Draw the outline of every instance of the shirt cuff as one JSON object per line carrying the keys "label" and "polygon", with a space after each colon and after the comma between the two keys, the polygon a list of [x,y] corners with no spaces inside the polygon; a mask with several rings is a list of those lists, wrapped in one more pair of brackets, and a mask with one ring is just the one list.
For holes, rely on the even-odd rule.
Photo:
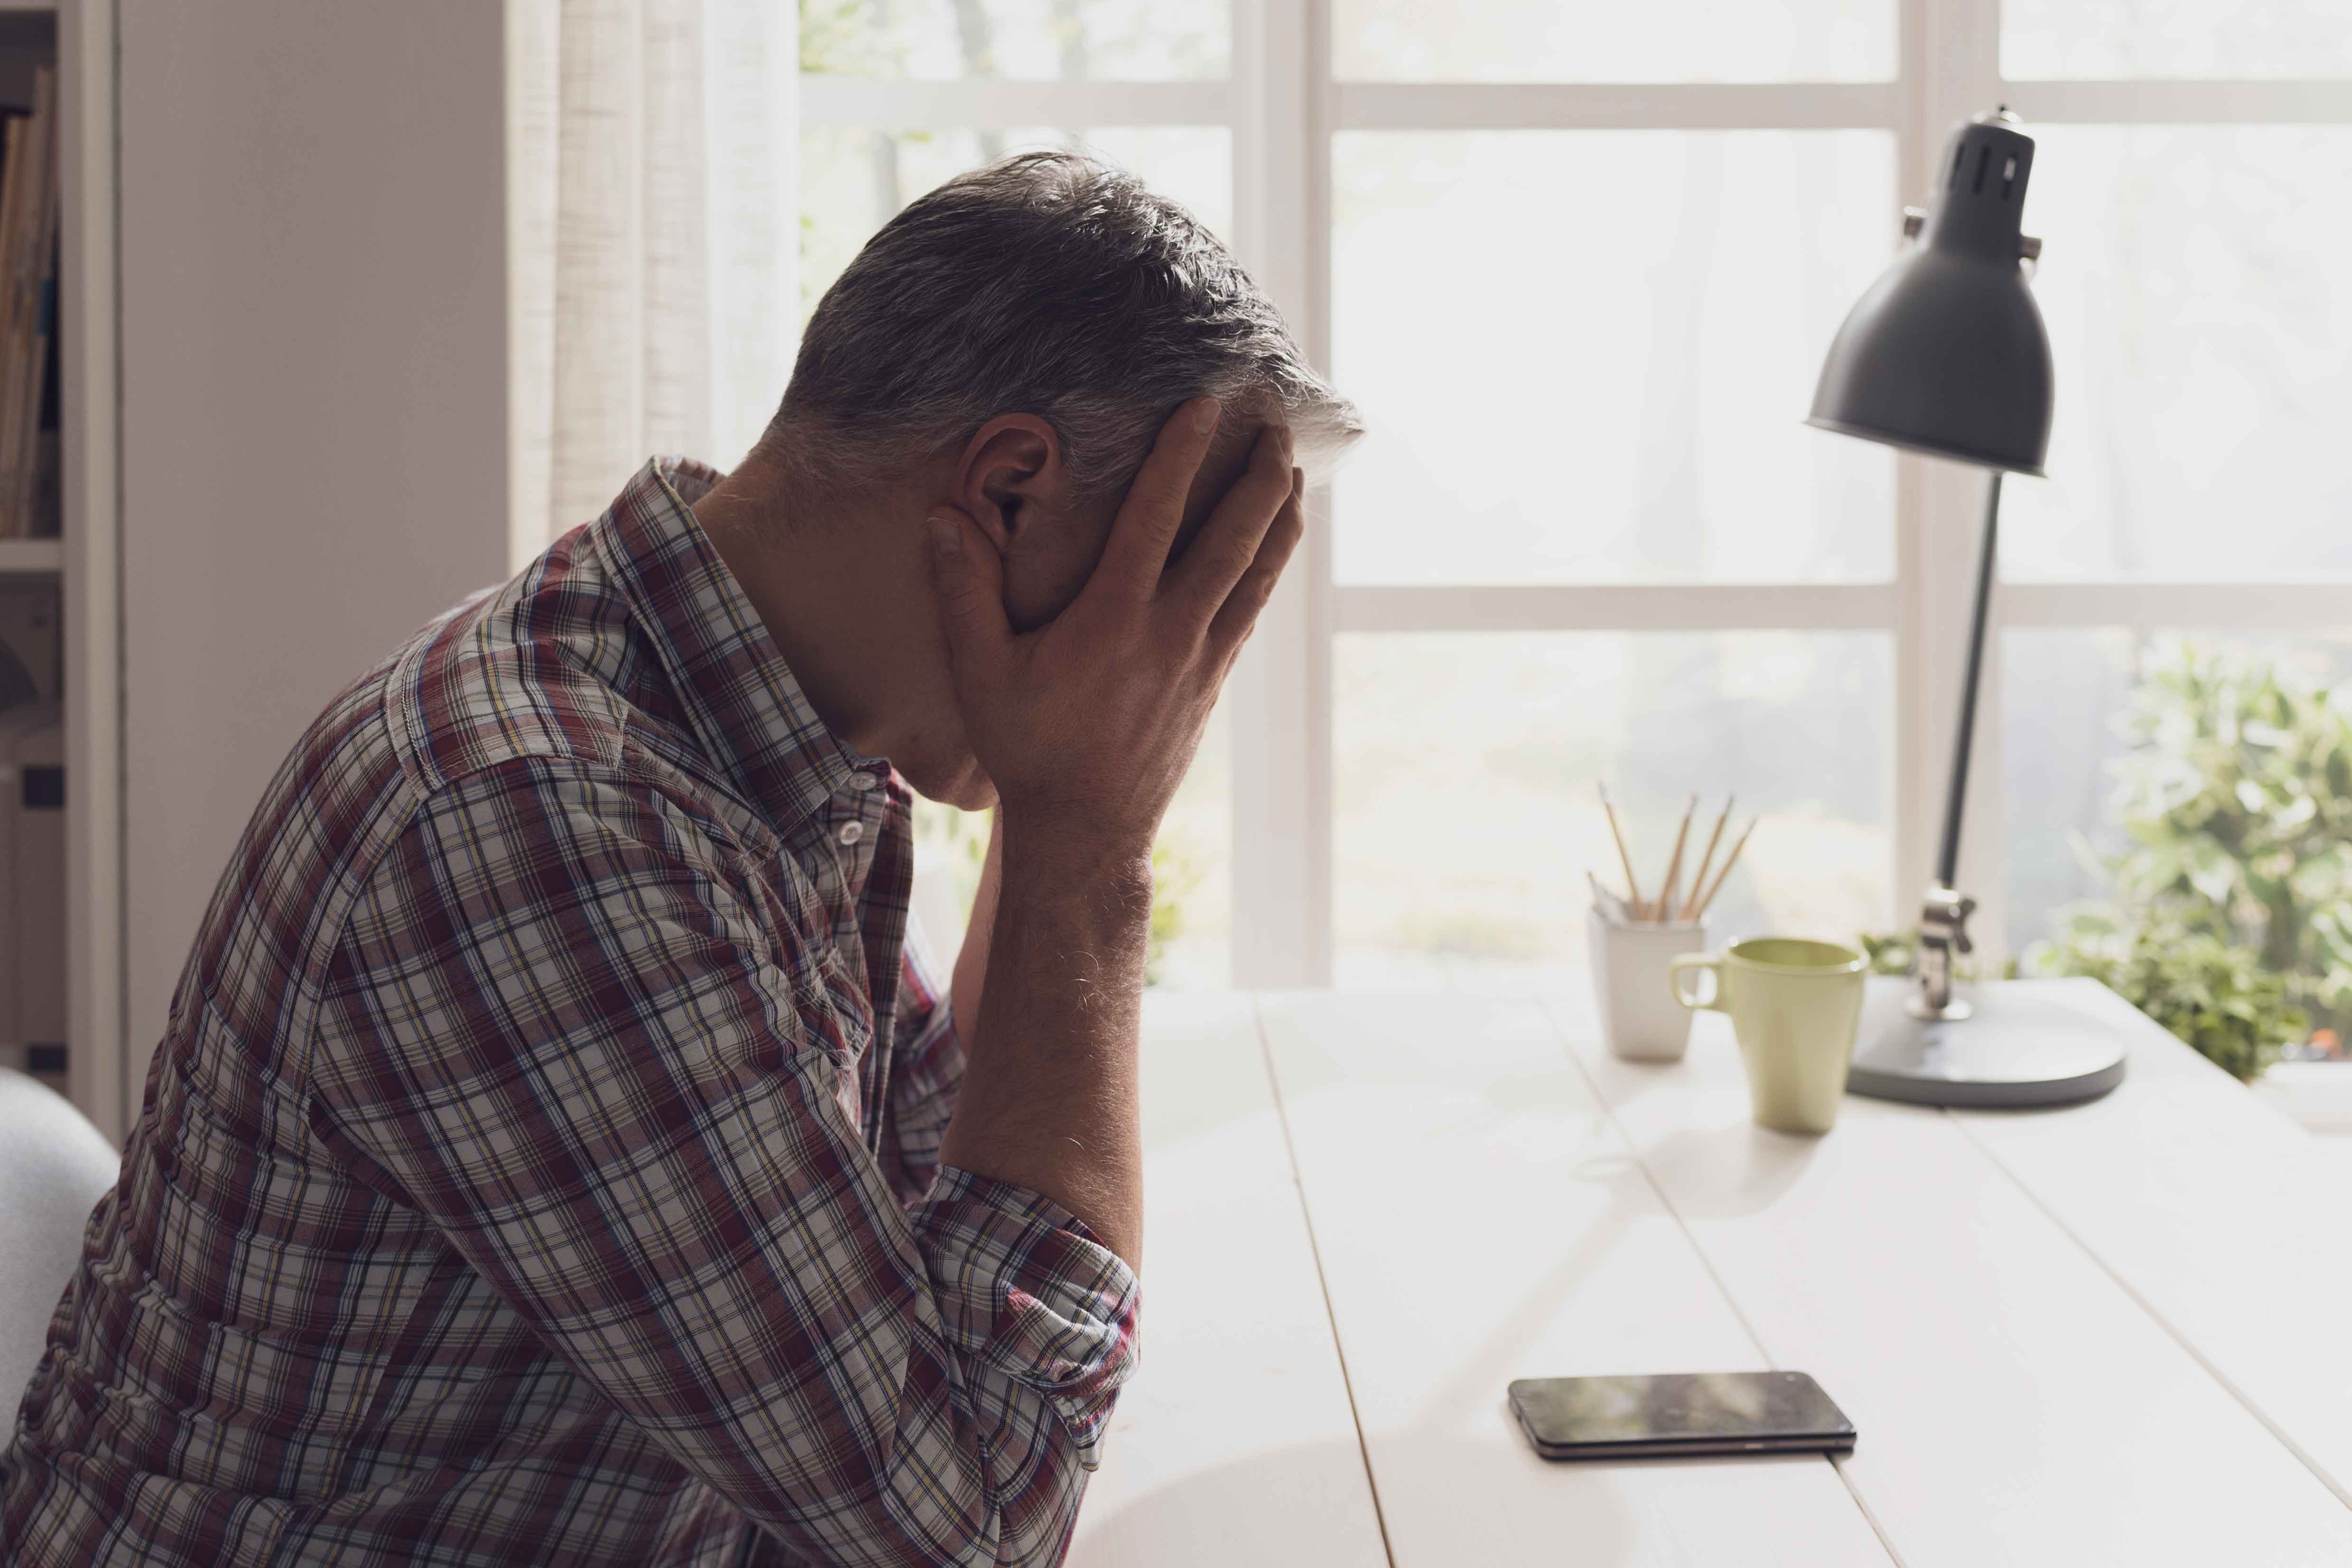
{"label": "shirt cuff", "polygon": [[1025,1188],[943,1164],[929,1196],[910,1212],[916,1235],[926,1258],[949,1341],[958,1351],[1041,1393],[1050,1402],[1088,1470],[1094,1470],[1118,1389],[1133,1372],[1137,1357],[1138,1281],[1132,1270],[1066,1209]]}

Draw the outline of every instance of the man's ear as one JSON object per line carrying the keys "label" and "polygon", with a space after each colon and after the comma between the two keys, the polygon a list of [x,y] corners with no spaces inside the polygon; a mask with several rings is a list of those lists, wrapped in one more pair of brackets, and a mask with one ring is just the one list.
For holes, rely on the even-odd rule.
{"label": "man's ear", "polygon": [[976,432],[967,445],[956,472],[953,502],[976,521],[1002,553],[1008,553],[1028,526],[1066,500],[1067,479],[1056,434],[1046,421],[1032,414],[1009,414],[992,418]]}

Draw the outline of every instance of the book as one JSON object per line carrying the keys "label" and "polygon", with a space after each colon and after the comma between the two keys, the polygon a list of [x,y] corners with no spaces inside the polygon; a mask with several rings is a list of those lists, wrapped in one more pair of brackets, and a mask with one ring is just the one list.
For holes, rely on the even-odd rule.
{"label": "book", "polygon": [[56,82],[54,67],[36,68],[32,112],[23,122],[12,122],[0,211],[0,533],[20,538],[31,532],[31,515],[46,344],[45,299],[54,262],[58,197]]}
{"label": "book", "polygon": [[48,361],[57,329],[56,300],[60,194],[58,134],[59,123],[55,69],[45,65],[37,70],[35,152],[37,181],[26,247],[25,300],[27,339],[18,368],[23,400],[20,411],[22,437],[14,503],[22,533],[41,532],[34,506],[42,458],[41,434]]}
{"label": "book", "polygon": [[16,295],[14,275],[16,229],[27,197],[27,175],[33,139],[31,115],[11,113],[0,129],[5,143],[0,143],[0,538],[23,536],[26,528],[12,504],[18,421],[16,416],[16,379],[13,374]]}

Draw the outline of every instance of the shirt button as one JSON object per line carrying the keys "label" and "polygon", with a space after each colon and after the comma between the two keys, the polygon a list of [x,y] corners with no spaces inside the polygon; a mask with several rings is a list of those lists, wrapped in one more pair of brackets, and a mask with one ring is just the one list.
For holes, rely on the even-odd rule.
{"label": "shirt button", "polygon": [[842,824],[836,834],[837,841],[845,847],[855,846],[862,839],[865,830],[864,825],[861,821],[852,820]]}
{"label": "shirt button", "polygon": [[873,773],[862,770],[852,773],[848,781],[851,787],[860,791],[871,790],[876,786],[877,779]]}

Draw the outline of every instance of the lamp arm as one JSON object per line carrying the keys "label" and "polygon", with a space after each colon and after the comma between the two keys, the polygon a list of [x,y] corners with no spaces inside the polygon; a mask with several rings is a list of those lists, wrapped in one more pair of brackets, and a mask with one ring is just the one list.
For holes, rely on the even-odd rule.
{"label": "lamp arm", "polygon": [[1937,881],[1947,889],[1956,885],[1958,858],[1989,616],[1998,555],[1998,515],[2003,476],[2000,469],[1991,471],[1988,490],[1972,607],[1969,647],[1937,870]]}
{"label": "lamp arm", "polygon": [[1936,876],[1924,899],[1915,977],[1917,990],[1906,1005],[1915,1017],[1954,1021],[1970,1016],[1969,1005],[1952,996],[1956,956],[1973,950],[1966,927],[1977,902],[1956,889],[1958,858],[1991,597],[1998,560],[1998,511],[2003,473],[1995,468],[1990,479],[1973,600],[1968,653]]}

